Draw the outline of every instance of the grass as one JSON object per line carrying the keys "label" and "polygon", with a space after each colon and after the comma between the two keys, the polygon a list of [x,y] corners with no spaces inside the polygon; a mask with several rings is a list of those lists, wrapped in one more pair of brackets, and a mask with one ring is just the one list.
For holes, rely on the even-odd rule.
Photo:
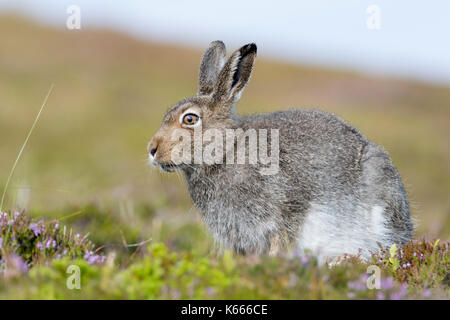
{"label": "grass", "polygon": [[[11,256],[13,275],[0,284],[0,297],[80,298],[137,297],[178,298],[189,297],[338,298],[377,298],[377,290],[354,290],[365,277],[367,264],[356,261],[330,270],[313,264],[303,267],[300,258],[286,257],[276,260],[265,257],[256,262],[233,256],[228,263],[215,255],[213,242],[188,196],[185,183],[174,176],[147,167],[146,143],[156,130],[167,107],[196,91],[197,70],[201,51],[143,42],[114,32],[98,30],[69,31],[40,26],[17,17],[0,16],[0,35],[2,42],[0,65],[0,185],[3,191],[2,208],[13,217],[15,212],[27,212],[19,229],[2,229],[3,242],[2,257]],[[410,262],[412,275],[385,263],[380,265],[384,278],[394,280],[393,290],[382,292],[386,299],[408,285],[406,297],[448,297],[448,265],[438,264],[436,253],[447,251],[450,232],[450,153],[447,138],[450,134],[450,88],[398,79],[374,78],[353,73],[292,65],[258,58],[252,79],[237,107],[238,113],[269,112],[297,107],[308,108],[314,107],[337,114],[357,127],[369,138],[386,147],[404,179],[411,205],[411,214],[419,221],[414,239],[426,238],[423,246],[415,249],[428,257],[427,263],[416,266],[412,260],[398,261],[400,267]],[[84,259],[85,251],[79,246],[76,253],[56,258],[60,251],[42,253],[36,247],[44,238],[34,238],[28,227],[42,220],[47,227],[58,221],[74,234],[88,235],[92,252],[96,243],[102,257],[114,257],[115,262],[91,265]],[[86,274],[81,292],[69,292],[65,286],[65,266],[79,261]],[[36,101],[40,100],[50,79],[59,89],[52,92],[51,109],[35,116]],[[13,231],[23,235],[23,242],[11,242]],[[70,247],[58,232],[55,236],[64,248]],[[30,256],[23,256],[20,250],[24,245]],[[431,250],[436,239],[441,239],[437,249]],[[21,272],[22,261],[29,271]],[[191,288],[188,281],[200,282]],[[125,288],[127,281],[133,284],[129,290]],[[420,239],[410,245],[419,247]],[[162,274],[158,263],[165,265]],[[227,263],[235,266],[228,272]],[[202,270],[206,264],[211,273]]]}
{"label": "grass", "polygon": [[22,154],[35,127],[44,108],[46,104],[54,85],[52,84],[43,102],[39,111],[36,116],[36,117],[31,127],[21,148],[18,154],[12,167],[8,177],[3,191],[1,200],[0,205],[0,212],[2,212],[5,197],[9,184]]}

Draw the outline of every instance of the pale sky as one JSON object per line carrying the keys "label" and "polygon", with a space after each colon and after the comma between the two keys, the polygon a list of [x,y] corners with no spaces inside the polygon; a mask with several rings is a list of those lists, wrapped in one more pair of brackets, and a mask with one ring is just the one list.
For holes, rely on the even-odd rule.
{"label": "pale sky", "polygon": [[[425,81],[450,85],[450,0],[350,0],[256,1],[230,0],[220,2],[209,0],[182,0],[162,1],[136,0],[118,1],[96,0],[0,0],[0,11],[14,11],[60,28],[66,28],[67,6],[74,4],[81,8],[81,28],[104,27],[121,31],[142,39],[149,39],[188,46],[203,48],[212,40],[223,39],[230,51],[247,42],[257,42],[259,55],[301,63],[355,70],[360,72],[416,78]],[[366,11],[370,5],[376,5],[380,10],[380,30],[370,30],[366,24],[369,15]]]}

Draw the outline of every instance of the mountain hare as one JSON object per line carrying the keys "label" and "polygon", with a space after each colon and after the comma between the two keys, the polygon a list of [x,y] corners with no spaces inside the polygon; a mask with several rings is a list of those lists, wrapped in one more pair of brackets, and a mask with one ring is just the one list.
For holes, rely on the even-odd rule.
{"label": "mountain hare", "polygon": [[[278,254],[293,244],[297,249],[312,251],[321,262],[347,254],[360,254],[363,258],[378,250],[380,244],[384,247],[397,243],[403,243],[410,239],[412,231],[407,197],[400,176],[386,151],[367,139],[355,128],[332,114],[315,110],[291,110],[259,115],[239,116],[235,114],[235,106],[250,77],[257,49],[255,44],[248,44],[233,53],[227,61],[225,46],[220,40],[211,43],[203,56],[200,66],[198,91],[196,95],[182,100],[166,111],[160,128],[148,144],[149,162],[169,172],[180,170],[185,177],[191,198],[215,240],[220,244],[241,254]],[[268,162],[264,154],[276,155],[275,168],[272,173],[266,171]],[[179,146],[184,139],[188,152],[174,162],[174,154],[180,154]],[[259,134],[260,141],[256,144],[254,140],[255,133],[270,132],[271,139],[261,139],[265,134]],[[212,161],[204,156],[211,150]],[[244,162],[235,161],[244,154]],[[182,139],[174,133],[183,131]],[[227,140],[230,133],[234,134],[234,139]],[[248,139],[248,150],[238,150],[246,147]],[[259,161],[255,161],[255,155],[259,155]],[[191,160],[197,156],[204,158]],[[213,139],[215,148],[211,147]]]}

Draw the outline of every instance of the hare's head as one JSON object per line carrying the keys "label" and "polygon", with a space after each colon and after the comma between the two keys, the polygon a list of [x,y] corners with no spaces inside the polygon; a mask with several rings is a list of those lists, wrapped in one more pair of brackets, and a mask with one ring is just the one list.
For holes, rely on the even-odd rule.
{"label": "hare's head", "polygon": [[250,77],[257,49],[255,44],[248,44],[235,51],[226,61],[226,51],[224,43],[220,41],[213,41],[203,56],[199,71],[199,87],[196,95],[182,100],[167,110],[163,118],[162,125],[150,141],[148,145],[149,159],[152,164],[160,166],[164,171],[174,171],[192,162],[185,158],[182,162],[173,160],[174,150],[180,143],[180,135],[184,139],[187,135],[191,144],[195,148],[195,133],[202,133],[209,129],[225,130],[227,128],[233,128],[234,121],[232,119],[235,104],[239,99]]}

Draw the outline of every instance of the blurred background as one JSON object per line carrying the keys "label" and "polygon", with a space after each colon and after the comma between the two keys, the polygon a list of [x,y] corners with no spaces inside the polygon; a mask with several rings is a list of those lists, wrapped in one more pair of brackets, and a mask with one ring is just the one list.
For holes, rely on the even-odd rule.
{"label": "blurred background", "polygon": [[5,209],[25,208],[32,216],[62,219],[78,232],[87,233],[97,245],[118,246],[150,239],[163,241],[176,250],[196,249],[201,252],[209,252],[212,242],[189,198],[185,183],[175,175],[163,173],[147,165],[146,143],[160,125],[164,111],[181,98],[192,95],[196,92],[198,67],[202,52],[211,40],[221,39],[227,43],[229,53],[247,42],[257,42],[259,55],[251,81],[236,110],[241,114],[300,108],[317,108],[337,114],[357,127],[369,138],[387,149],[402,176],[408,192],[413,217],[417,219],[416,238],[423,235],[449,240],[450,233],[450,43],[446,38],[450,32],[449,3],[444,1],[376,1],[350,0],[343,2],[329,0],[309,1],[245,2],[234,0],[223,2],[174,0],[169,2],[136,0],[118,2],[46,0],[37,1],[0,0],[0,189],[4,188],[10,170],[51,83],[55,84],[53,92],[16,170],[7,194]]}

